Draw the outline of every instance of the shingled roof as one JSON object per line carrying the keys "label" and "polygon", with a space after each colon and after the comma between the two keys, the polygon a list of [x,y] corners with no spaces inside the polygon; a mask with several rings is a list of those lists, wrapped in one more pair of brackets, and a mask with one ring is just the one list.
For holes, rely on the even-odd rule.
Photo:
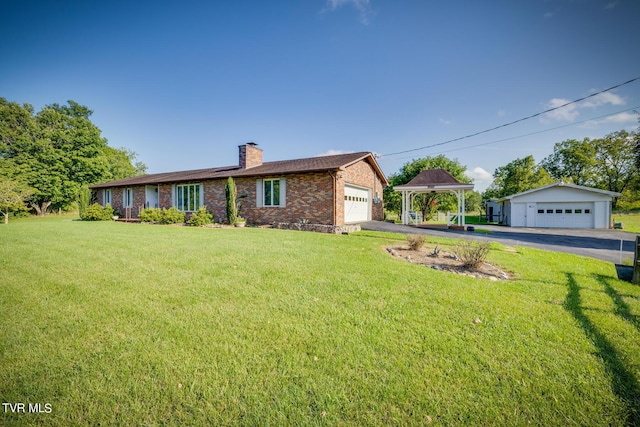
{"label": "shingled roof", "polygon": [[229,177],[242,177],[276,175],[334,170],[341,170],[361,160],[367,161],[380,177],[384,185],[389,184],[370,151],[353,153],[288,160],[269,162],[250,168],[242,168],[234,166],[152,174],[138,176],[91,186],[92,189],[141,185],[161,184],[192,181],[198,181],[216,179],[225,179]]}
{"label": "shingled roof", "polygon": [[471,184],[462,183],[444,169],[429,169],[421,172],[408,183],[401,186],[397,186],[394,188],[411,187],[428,187],[457,186],[474,186]]}

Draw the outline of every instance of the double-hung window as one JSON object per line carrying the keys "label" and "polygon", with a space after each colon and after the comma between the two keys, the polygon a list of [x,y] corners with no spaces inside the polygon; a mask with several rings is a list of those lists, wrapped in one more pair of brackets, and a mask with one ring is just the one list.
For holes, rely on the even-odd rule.
{"label": "double-hung window", "polygon": [[123,191],[123,207],[127,208],[128,207],[132,207],[133,205],[133,193],[132,188],[124,188]]}
{"label": "double-hung window", "polygon": [[263,180],[264,186],[264,206],[280,206],[280,180],[278,179]]}
{"label": "double-hung window", "polygon": [[258,179],[256,185],[256,203],[257,207],[285,207],[286,203],[286,180],[283,178],[274,178],[272,179]]}
{"label": "double-hung window", "polygon": [[175,205],[178,210],[185,212],[196,212],[202,204],[202,193],[201,184],[186,184],[184,185],[175,185]]}
{"label": "double-hung window", "polygon": [[111,205],[112,201],[112,190],[110,189],[106,189],[104,190],[103,191],[103,205],[106,206],[107,204]]}

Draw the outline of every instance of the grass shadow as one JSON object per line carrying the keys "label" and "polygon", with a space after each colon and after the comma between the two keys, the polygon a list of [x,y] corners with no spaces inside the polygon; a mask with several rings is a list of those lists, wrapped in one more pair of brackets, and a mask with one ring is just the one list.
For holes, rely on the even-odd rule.
{"label": "grass shadow", "polygon": [[611,278],[603,275],[594,275],[598,282],[601,283],[604,288],[605,292],[613,301],[615,308],[614,314],[615,314],[636,328],[640,333],[640,316],[632,314],[629,305],[623,301],[622,295],[617,292],[610,282]]}
{"label": "grass shadow", "polygon": [[572,273],[566,273],[568,292],[563,306],[576,320],[588,338],[592,341],[596,348],[597,354],[602,361],[607,372],[610,376],[614,393],[626,403],[628,411],[626,419],[622,421],[621,425],[640,426],[640,387],[634,374],[625,365],[615,348],[584,312],[580,292],[580,286]]}

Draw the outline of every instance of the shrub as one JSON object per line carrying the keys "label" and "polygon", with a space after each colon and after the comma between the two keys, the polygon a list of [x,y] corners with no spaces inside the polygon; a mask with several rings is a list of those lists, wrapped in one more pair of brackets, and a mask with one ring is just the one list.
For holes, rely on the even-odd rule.
{"label": "shrub", "polygon": [[82,220],[84,216],[86,211],[86,209],[91,205],[91,198],[92,194],[90,189],[85,184],[80,190],[78,196],[78,205],[79,215]]}
{"label": "shrub", "polygon": [[191,217],[187,223],[191,226],[202,226],[206,225],[211,224],[213,219],[213,215],[206,211],[206,207],[203,206],[198,209],[198,211],[193,213]]}
{"label": "shrub", "polygon": [[162,209],[160,221],[158,221],[162,224],[176,224],[185,222],[185,213],[180,211],[175,207],[167,209]]}
{"label": "shrub", "polygon": [[140,213],[138,218],[140,222],[158,223],[162,221],[162,210],[158,208],[144,208]]}
{"label": "shrub", "polygon": [[410,249],[416,251],[423,247],[424,244],[427,238],[423,235],[407,235],[407,241]]}
{"label": "shrub", "polygon": [[227,217],[228,223],[231,225],[235,224],[238,215],[238,211],[236,201],[237,190],[236,189],[235,183],[232,177],[229,177],[227,183],[225,187],[226,207]]}
{"label": "shrub", "polygon": [[486,260],[490,247],[490,242],[473,242],[469,240],[464,240],[455,247],[454,252],[456,255],[462,262],[465,267],[474,269],[478,267]]}
{"label": "shrub", "polygon": [[95,203],[85,208],[82,218],[81,216],[81,220],[94,221],[99,221],[110,220],[113,215],[113,210],[109,204],[103,208],[99,203]]}

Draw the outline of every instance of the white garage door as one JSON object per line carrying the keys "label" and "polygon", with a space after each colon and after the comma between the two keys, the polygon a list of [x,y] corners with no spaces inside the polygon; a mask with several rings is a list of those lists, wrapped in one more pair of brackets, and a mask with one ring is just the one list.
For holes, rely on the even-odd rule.
{"label": "white garage door", "polygon": [[594,224],[593,203],[537,203],[536,226],[541,227],[568,228],[593,228]]}
{"label": "white garage door", "polygon": [[345,194],[344,207],[345,223],[351,223],[368,221],[370,219],[369,212],[370,201],[369,190],[347,185],[345,185]]}

